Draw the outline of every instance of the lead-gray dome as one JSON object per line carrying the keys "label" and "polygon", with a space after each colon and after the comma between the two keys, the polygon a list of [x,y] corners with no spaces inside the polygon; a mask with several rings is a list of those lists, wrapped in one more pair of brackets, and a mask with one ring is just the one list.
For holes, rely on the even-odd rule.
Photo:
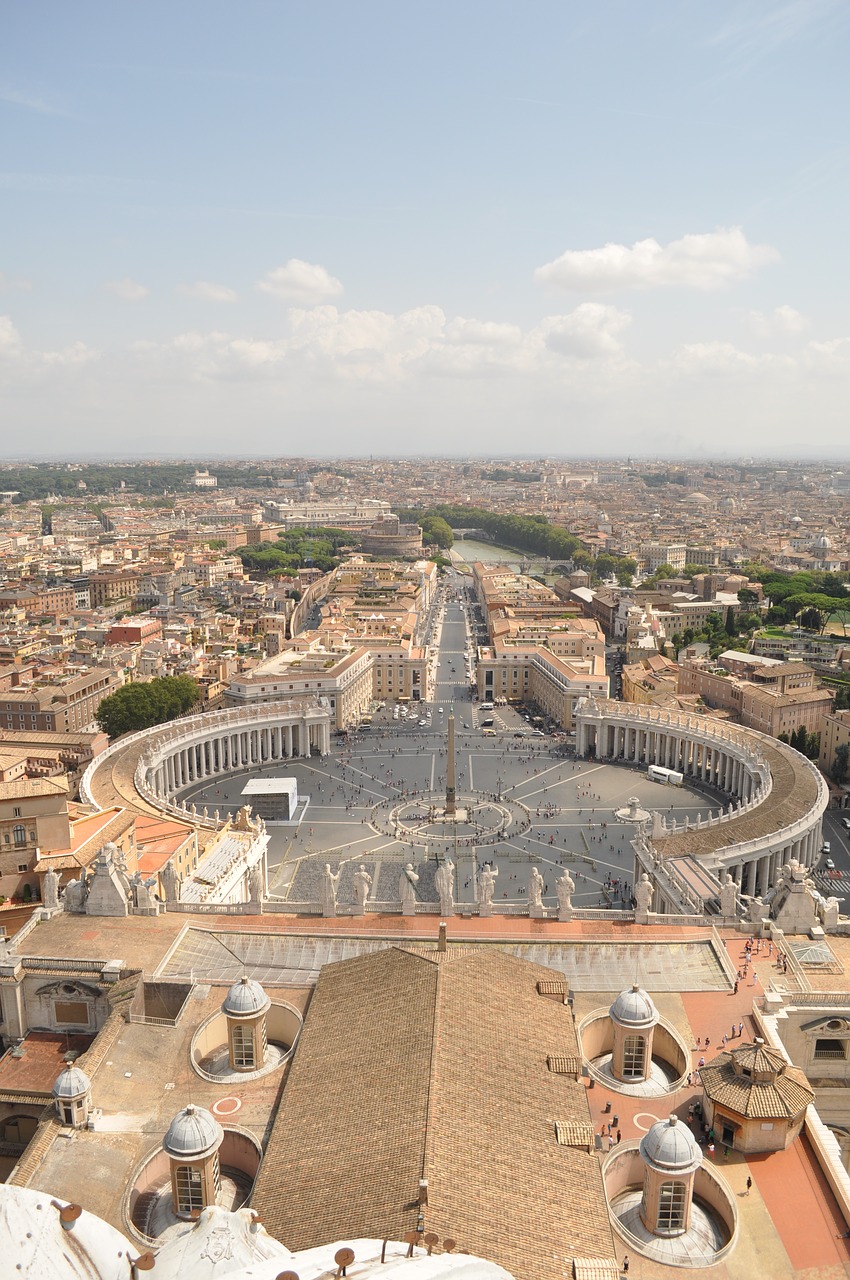
{"label": "lead-gray dome", "polygon": [[231,986],[222,1005],[222,1012],[229,1016],[244,1017],[255,1015],[265,1011],[269,1008],[271,1001],[260,984],[244,975],[240,980]]}
{"label": "lead-gray dome", "polygon": [[609,1012],[611,1019],[623,1026],[634,1028],[649,1028],[658,1021],[658,1014],[650,995],[636,983],[630,988],[621,992],[611,1006]]}
{"label": "lead-gray dome", "polygon": [[68,1066],[57,1078],[52,1089],[53,1096],[58,1099],[74,1099],[82,1097],[90,1090],[91,1086],[90,1078],[79,1068],[74,1066]]}
{"label": "lead-gray dome", "polygon": [[177,1114],[172,1121],[163,1141],[163,1149],[168,1155],[178,1158],[196,1158],[210,1154],[221,1144],[224,1135],[221,1127],[211,1113],[205,1109],[190,1104]]}
{"label": "lead-gray dome", "polygon": [[642,1158],[649,1166],[662,1173],[690,1174],[702,1163],[702,1151],[687,1125],[680,1123],[677,1114],[672,1114],[667,1121],[660,1121],[653,1125],[641,1140],[639,1149]]}

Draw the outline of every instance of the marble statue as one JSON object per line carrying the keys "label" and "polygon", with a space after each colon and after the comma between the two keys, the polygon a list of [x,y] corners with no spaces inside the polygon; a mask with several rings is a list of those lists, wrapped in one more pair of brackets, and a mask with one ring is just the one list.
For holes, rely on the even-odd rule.
{"label": "marble statue", "polygon": [[51,866],[47,871],[44,877],[43,884],[43,904],[46,909],[54,909],[58,907],[59,903],[58,893],[59,883],[59,877]]}
{"label": "marble statue", "polygon": [[494,868],[490,864],[486,864],[479,877],[478,892],[478,897],[479,905],[487,908],[491,907],[495,888],[495,881],[499,874],[498,867]]}
{"label": "marble statue", "polygon": [[403,915],[414,915],[416,908],[416,894],[415,887],[420,878],[414,869],[413,864],[409,862],[401,873],[399,884],[399,893]]}
{"label": "marble statue", "polygon": [[571,897],[575,889],[575,882],[566,868],[556,884],[560,919],[571,918],[573,909]]}
{"label": "marble statue", "polygon": [[339,870],[334,874],[329,863],[326,863],[324,868],[322,890],[322,911],[324,917],[331,917],[336,915],[337,907],[337,893],[341,870]]}
{"label": "marble statue", "polygon": [[529,907],[542,908],[542,898],[544,887],[544,879],[537,867],[532,867],[529,878],[528,893]]}
{"label": "marble statue", "polygon": [[175,903],[179,901],[179,882],[176,870],[171,859],[165,865],[161,873],[161,877],[167,903]]}
{"label": "marble statue", "polygon": [[79,879],[73,879],[66,885],[63,900],[64,909],[69,912],[76,913],[85,913],[85,905],[88,894],[88,883],[85,870],[83,870]]}
{"label": "marble statue", "polygon": [[767,909],[761,896],[750,896],[747,906],[747,913],[749,922],[752,926],[756,926],[760,925],[767,915]]}
{"label": "marble statue", "polygon": [[249,883],[250,901],[254,903],[262,903],[265,889],[262,860],[258,860],[251,869],[249,876]]}
{"label": "marble statue", "polygon": [[453,900],[454,880],[454,864],[449,858],[438,867],[435,877],[435,886],[439,896],[441,914],[445,916],[453,914],[454,906]]}
{"label": "marble statue", "polygon": [[735,918],[738,914],[738,886],[733,876],[727,872],[722,883],[720,897],[721,915],[726,918]]}
{"label": "marble statue", "polygon": [[354,874],[353,878],[355,897],[355,902],[358,914],[363,914],[372,884],[372,878],[369,874],[364,864],[360,864],[359,870]]}
{"label": "marble statue", "polygon": [[152,889],[155,883],[154,879],[143,880],[141,874],[138,870],[129,882],[134,909],[141,912],[156,909],[156,903],[153,896]]}
{"label": "marble statue", "polygon": [[645,871],[641,876],[635,888],[636,909],[638,913],[646,914],[651,911],[652,901],[654,894],[654,889],[647,873]]}

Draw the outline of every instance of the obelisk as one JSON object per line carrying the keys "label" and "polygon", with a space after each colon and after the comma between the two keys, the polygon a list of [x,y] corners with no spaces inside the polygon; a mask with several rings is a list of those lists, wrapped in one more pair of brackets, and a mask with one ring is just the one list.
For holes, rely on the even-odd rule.
{"label": "obelisk", "polygon": [[456,814],[456,788],[455,765],[455,721],[454,710],[452,705],[448,719],[448,732],[447,755],[445,816],[453,818]]}

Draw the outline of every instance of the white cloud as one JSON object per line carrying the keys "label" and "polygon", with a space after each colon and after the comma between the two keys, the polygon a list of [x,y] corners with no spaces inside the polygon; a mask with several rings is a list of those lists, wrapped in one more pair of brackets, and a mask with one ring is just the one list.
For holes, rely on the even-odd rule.
{"label": "white cloud", "polygon": [[569,314],[547,317],[537,329],[548,349],[558,354],[579,359],[611,358],[620,355],[622,349],[616,337],[631,323],[631,314],[612,306],[595,303],[583,303]]}
{"label": "white cloud", "polygon": [[181,284],[176,288],[180,294],[200,300],[218,303],[226,303],[238,301],[238,295],[233,289],[217,283],[208,281],[197,281],[192,284]]}
{"label": "white cloud", "polygon": [[735,347],[732,343],[721,341],[713,341],[702,343],[684,344],[674,355],[671,363],[679,372],[718,375],[748,373],[768,369],[775,371],[793,367],[794,359],[770,353],[755,355]]}
{"label": "white cloud", "polygon": [[19,107],[40,114],[60,116],[65,116],[66,112],[41,98],[16,90],[9,85],[0,86],[0,102]]}
{"label": "white cloud", "polygon": [[339,296],[343,291],[342,283],[328,272],[325,267],[318,264],[312,264],[293,258],[284,265],[269,272],[257,285],[260,290],[279,298],[308,305]]}
{"label": "white cloud", "polygon": [[30,292],[33,287],[32,281],[24,277],[10,277],[0,270],[0,292],[16,290]]}
{"label": "white cloud", "polygon": [[573,291],[597,292],[677,286],[708,290],[722,287],[747,278],[757,269],[778,259],[778,252],[769,245],[750,245],[740,227],[731,227],[704,234],[689,234],[664,246],[652,237],[629,246],[612,243],[593,250],[569,250],[555,260],[536,269],[534,276],[537,281]]}
{"label": "white cloud", "polygon": [[150,290],[140,283],[126,277],[121,279],[106,282],[105,288],[117,297],[127,302],[138,302],[149,296]]}
{"label": "white cloud", "polygon": [[795,335],[804,332],[809,326],[809,319],[798,311],[787,305],[782,305],[767,313],[758,311],[751,311],[747,313],[747,323],[752,332],[760,337],[770,337],[776,335]]}
{"label": "white cloud", "polygon": [[518,325],[494,322],[485,322],[457,317],[446,326],[446,337],[449,342],[462,345],[468,344],[500,348],[517,347],[522,340],[522,331]]}
{"label": "white cloud", "polygon": [[12,322],[9,316],[4,315],[0,317],[0,355],[14,354],[20,348],[21,342],[20,335]]}

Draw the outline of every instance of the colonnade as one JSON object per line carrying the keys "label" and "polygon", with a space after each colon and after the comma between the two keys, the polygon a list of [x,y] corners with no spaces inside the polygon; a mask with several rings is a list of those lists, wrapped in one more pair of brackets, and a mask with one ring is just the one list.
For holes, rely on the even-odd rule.
{"label": "colonnade", "polygon": [[[591,745],[595,745],[595,757],[637,764],[654,764],[674,770],[733,795],[746,805],[754,797],[758,784],[750,765],[744,760],[744,748],[727,741],[715,743],[689,734],[683,729],[668,724],[644,726],[605,722],[598,726],[594,735],[590,725],[584,722],[579,725],[578,755],[586,755]],[[595,744],[590,741],[595,735]]]}
{"label": "colonnade", "polygon": [[327,721],[310,721],[303,718],[284,723],[268,723],[264,725],[226,726],[215,732],[183,741],[167,741],[160,744],[159,758],[150,763],[147,772],[147,784],[159,795],[171,799],[187,786],[200,781],[243,769],[296,758],[305,758],[315,753],[326,755],[330,749],[330,729]]}
{"label": "colonnade", "polygon": [[[772,831],[764,821],[751,825],[746,817],[771,804],[773,782],[759,733],[736,726],[716,726],[697,717],[634,704],[602,702],[589,698],[576,711],[576,755],[642,766],[657,765],[682,773],[684,777],[719,790],[737,802],[734,811],[701,821],[697,829],[706,834],[694,846],[693,825],[668,828],[636,842],[636,876],[646,870],[654,884],[653,911],[678,915],[686,901],[696,905],[710,884],[718,888],[728,871],[743,896],[764,897],[777,881],[783,865],[794,860],[809,868],[819,860],[822,839],[821,818],[828,801],[827,787],[812,764],[791,752],[793,769],[810,772],[815,784],[814,792],[804,787],[800,813],[785,816],[785,823]],[[692,858],[700,868],[685,881],[675,866],[683,858]],[[781,743],[771,742],[778,751],[791,751]]]}

